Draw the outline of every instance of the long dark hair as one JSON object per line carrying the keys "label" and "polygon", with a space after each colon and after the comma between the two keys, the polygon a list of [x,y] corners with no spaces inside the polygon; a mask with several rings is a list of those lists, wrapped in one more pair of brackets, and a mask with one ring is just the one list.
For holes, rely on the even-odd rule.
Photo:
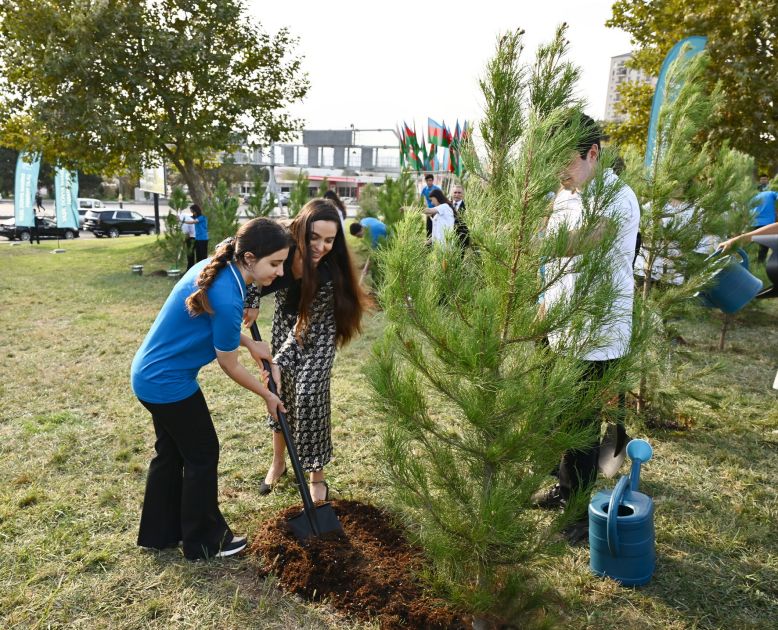
{"label": "long dark hair", "polygon": [[356,277],[337,209],[330,201],[323,199],[314,199],[306,203],[292,222],[289,229],[302,259],[302,270],[301,293],[295,334],[299,336],[305,331],[309,323],[311,307],[319,284],[317,271],[311,259],[310,244],[313,223],[317,221],[330,221],[336,224],[337,230],[332,249],[319,261],[319,265],[326,264],[331,274],[334,286],[334,304],[336,327],[336,342],[338,346],[344,345],[354,336],[361,331],[361,317],[369,302]]}
{"label": "long dark hair", "polygon": [[436,199],[440,204],[447,204],[452,207],[452,204],[441,190],[436,189],[429,192],[429,196]]}
{"label": "long dark hair", "polygon": [[332,204],[333,203],[341,214],[344,221],[347,217],[347,213],[345,205],[337,193],[331,190],[327,190],[323,195],[323,199],[329,200]]}
{"label": "long dark hair", "polygon": [[247,253],[252,253],[256,259],[261,259],[291,245],[291,239],[289,234],[282,226],[271,219],[261,217],[250,220],[239,229],[234,238],[230,238],[220,243],[208,264],[202,269],[197,278],[196,283],[197,288],[186,300],[186,306],[189,313],[196,316],[206,312],[212,315],[213,311],[208,300],[207,291],[220,271],[233,259],[245,264],[245,257]]}

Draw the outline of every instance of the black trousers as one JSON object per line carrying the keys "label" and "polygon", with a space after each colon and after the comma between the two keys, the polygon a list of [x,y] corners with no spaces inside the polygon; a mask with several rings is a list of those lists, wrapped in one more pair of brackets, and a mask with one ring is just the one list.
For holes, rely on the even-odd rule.
{"label": "black trousers", "polygon": [[219,457],[219,443],[203,393],[199,389],[195,394],[179,402],[167,404],[157,404],[140,401],[151,413],[157,439],[155,444],[156,454],[150,464],[141,517],[138,544],[142,546],[160,549],[175,546],[182,540],[185,557],[192,560],[213,556],[225,543],[232,540],[233,535],[221,513],[218,504],[217,470]]}
{"label": "black trousers", "polygon": [[770,250],[767,246],[761,244],[757,244],[759,249],[758,248],[757,262],[761,264],[765,264],[767,259],[768,254]]}
{"label": "black trousers", "polygon": [[[574,451],[567,451],[563,456],[560,464],[558,477],[561,493],[565,498],[569,497],[572,493],[587,488],[593,484],[597,477],[598,469],[600,434],[600,409],[594,409],[579,420],[579,427],[584,428],[594,428],[594,434],[589,445],[583,449]],[[587,361],[585,370],[582,376],[584,382],[592,383],[601,380],[607,371],[618,359],[600,361]]]}
{"label": "black trousers", "polygon": [[195,262],[195,242],[194,238],[190,237],[186,237],[185,242],[185,248],[187,259],[187,270],[193,266]]}
{"label": "black trousers", "polygon": [[208,256],[208,240],[195,240],[195,257],[197,262],[206,259]]}

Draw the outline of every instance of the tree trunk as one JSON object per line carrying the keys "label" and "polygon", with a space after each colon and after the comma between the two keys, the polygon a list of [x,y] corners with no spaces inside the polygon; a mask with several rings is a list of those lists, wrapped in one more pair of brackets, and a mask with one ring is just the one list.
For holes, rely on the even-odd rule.
{"label": "tree trunk", "polygon": [[201,209],[205,209],[205,204],[208,197],[208,193],[205,181],[200,171],[191,159],[185,159],[179,169],[188,187],[190,196],[194,204],[199,205]]}

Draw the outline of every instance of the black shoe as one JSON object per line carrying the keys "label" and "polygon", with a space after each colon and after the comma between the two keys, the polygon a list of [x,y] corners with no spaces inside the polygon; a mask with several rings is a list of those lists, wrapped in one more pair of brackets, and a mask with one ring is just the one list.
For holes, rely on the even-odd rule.
{"label": "black shoe", "polygon": [[321,481],[312,481],[309,483],[314,484],[324,484],[325,488],[325,497],[320,501],[327,501],[329,498],[329,487],[325,479]]}
{"label": "black shoe", "polygon": [[287,472],[287,469],[285,465],[284,469],[275,481],[270,484],[265,483],[265,481],[262,482],[259,489],[259,494],[263,496],[267,495],[271,493],[275,485],[277,484],[281,477],[285,476]]}
{"label": "black shoe", "polygon": [[551,510],[564,509],[567,503],[567,498],[563,496],[560,484],[556,484],[549,489],[537,491],[531,498],[531,505],[538,508]]}
{"label": "black shoe", "polygon": [[245,549],[247,545],[247,539],[244,537],[233,537],[232,541],[223,545],[219,552],[218,552],[213,556],[218,558],[223,557],[228,557],[239,553]]}

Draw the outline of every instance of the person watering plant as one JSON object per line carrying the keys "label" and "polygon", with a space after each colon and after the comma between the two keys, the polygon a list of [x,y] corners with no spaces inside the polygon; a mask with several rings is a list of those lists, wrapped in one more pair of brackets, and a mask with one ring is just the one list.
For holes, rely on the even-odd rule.
{"label": "person watering plant", "polygon": [[[367,299],[356,278],[337,209],[326,199],[314,199],[306,204],[289,226],[294,243],[284,264],[285,274],[263,290],[262,295],[275,292],[275,311],[272,329],[272,343],[275,361],[281,369],[281,396],[287,409],[294,440],[303,469],[310,473],[310,492],[314,501],[328,499],[328,485],[324,478],[324,468],[332,456],[330,393],[331,371],[337,347],[342,346],[360,332],[362,315],[367,305]],[[273,430],[273,460],[260,489],[260,494],[269,494],[277,480],[285,473],[285,442],[278,423],[272,414],[267,423]],[[256,309],[248,310],[245,322],[250,325],[256,317]]]}
{"label": "person watering plant", "polygon": [[[246,547],[246,538],[234,537],[218,506],[217,472],[219,444],[208,407],[197,380],[199,369],[216,359],[224,372],[238,384],[263,398],[268,411],[274,417],[284,408],[279,398],[268,390],[266,371],[261,374],[264,382],[250,373],[238,360],[239,346],[246,347],[256,362],[272,358],[269,347],[240,333],[247,283],[266,286],[282,275],[290,244],[288,233],[271,219],[257,218],[243,225],[235,237],[220,244],[213,257],[194,265],[174,287],[133,359],[131,370],[132,389],[141,403],[151,414],[156,436],[156,454],[150,464],[142,511],[138,545],[159,550],[177,546],[182,540],[184,556],[190,560],[234,555]],[[274,379],[279,375],[274,367]]]}
{"label": "person watering plant", "polygon": [[717,250],[721,252],[725,251],[739,242],[750,243],[753,237],[757,236],[778,235],[778,221],[758,228],[749,232],[738,235],[720,243]]}

